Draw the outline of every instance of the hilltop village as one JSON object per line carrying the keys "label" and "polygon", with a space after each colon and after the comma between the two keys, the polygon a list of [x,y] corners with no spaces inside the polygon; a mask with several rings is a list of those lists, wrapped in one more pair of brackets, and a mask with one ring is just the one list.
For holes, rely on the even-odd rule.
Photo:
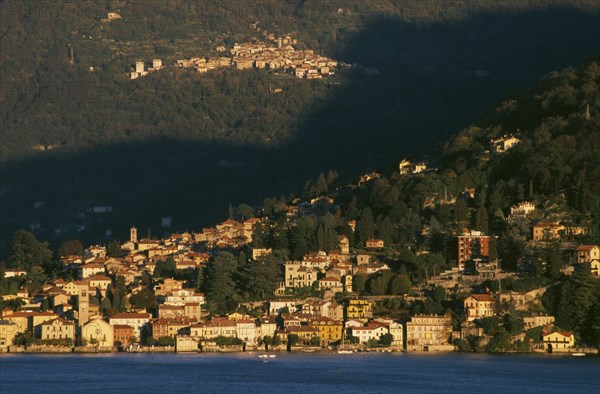
{"label": "hilltop village", "polygon": [[[31,264],[48,252],[45,245],[23,230],[15,235],[11,270],[1,266],[2,302],[0,322],[0,348],[1,352],[116,351],[174,351],[181,352],[263,350],[414,351],[518,351],[573,352],[585,347],[573,331],[561,329],[555,316],[546,312],[543,298],[555,280],[544,280],[537,272],[560,269],[553,278],[582,276],[600,281],[600,246],[576,242],[587,233],[587,227],[562,224],[560,220],[548,221],[549,213],[541,204],[525,200],[511,207],[506,222],[529,226],[529,246],[534,250],[557,248],[570,254],[570,262],[554,267],[551,262],[520,255],[514,271],[502,270],[497,251],[498,237],[486,234],[483,219],[476,220],[477,229],[463,227],[451,236],[455,258],[449,261],[424,247],[417,250],[398,250],[381,223],[377,225],[368,208],[350,220],[353,203],[340,205],[336,199],[343,191],[370,188],[383,179],[381,174],[374,172],[362,175],[356,184],[333,187],[336,174],[321,175],[309,192],[315,196],[307,199],[296,198],[289,202],[268,200],[260,210],[243,204],[229,211],[230,218],[214,226],[197,232],[172,233],[161,238],[141,237],[136,227],[131,227],[128,241],[84,247],[78,240],[65,241],[59,250],[59,260],[49,269]],[[428,160],[414,161],[403,159],[396,176],[407,180],[434,176],[438,171]],[[503,154],[520,142],[514,135],[490,140],[490,155]],[[474,193],[468,190],[456,196],[431,196],[439,204],[463,204]],[[425,245],[433,241],[434,233],[431,226],[421,228]]]}

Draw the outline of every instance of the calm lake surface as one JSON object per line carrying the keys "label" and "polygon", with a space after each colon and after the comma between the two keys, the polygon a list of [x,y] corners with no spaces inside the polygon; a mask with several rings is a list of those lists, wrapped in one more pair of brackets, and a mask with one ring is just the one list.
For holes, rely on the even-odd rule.
{"label": "calm lake surface", "polygon": [[335,354],[277,353],[276,358],[268,359],[259,358],[257,353],[225,354],[132,354],[122,353],[97,355],[42,355],[20,354],[0,356],[0,393],[157,393],[161,394],[191,392],[214,393],[244,392],[249,393],[293,392],[312,393],[378,393],[382,392],[405,393],[562,393],[600,393],[600,358],[593,356],[580,357],[549,355],[522,355],[377,353],[341,355]]}

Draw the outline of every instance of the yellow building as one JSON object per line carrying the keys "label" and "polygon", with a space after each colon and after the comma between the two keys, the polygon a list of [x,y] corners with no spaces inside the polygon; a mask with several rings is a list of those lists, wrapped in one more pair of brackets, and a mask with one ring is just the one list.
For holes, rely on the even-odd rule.
{"label": "yellow building", "polygon": [[548,333],[546,332],[542,334],[542,340],[546,349],[549,351],[556,349],[565,349],[574,347],[575,343],[575,338],[573,332],[558,332]]}
{"label": "yellow building", "polygon": [[82,339],[88,346],[111,347],[113,346],[113,329],[111,325],[105,321],[100,318],[96,318],[91,320],[84,325],[82,329]]}
{"label": "yellow building", "polygon": [[546,240],[559,239],[561,235],[561,233],[565,230],[564,226],[558,223],[548,222],[543,222],[533,225],[533,241],[542,241]]}
{"label": "yellow building", "polygon": [[489,294],[471,294],[463,300],[463,304],[466,315],[469,321],[486,317],[494,316],[496,313],[497,307],[496,309],[497,301],[493,296]]}
{"label": "yellow building", "polygon": [[17,332],[31,332],[36,338],[40,338],[42,329],[41,325],[50,320],[57,318],[59,316],[49,311],[45,312],[15,312],[4,318],[17,324]]}
{"label": "yellow building", "polygon": [[335,342],[341,340],[342,336],[343,328],[343,324],[341,321],[332,319],[325,317],[318,317],[309,321],[309,326],[319,329],[319,335],[321,342],[327,344],[331,342]]}
{"label": "yellow building", "polygon": [[366,299],[357,299],[349,299],[346,306],[346,320],[359,319],[367,319],[372,317],[372,306],[370,301]]}
{"label": "yellow building", "polygon": [[44,340],[69,339],[73,343],[75,336],[75,327],[74,323],[69,321],[62,318],[56,318],[46,322],[41,325],[42,329],[41,332],[41,339]]}
{"label": "yellow building", "polygon": [[19,333],[18,329],[17,324],[8,320],[0,320],[0,352],[2,349],[12,345],[15,336]]}
{"label": "yellow building", "polygon": [[286,334],[290,335],[294,334],[298,336],[299,340],[299,344],[303,344],[306,345],[310,344],[312,339],[320,337],[320,329],[310,326],[289,326],[286,330]]}
{"label": "yellow building", "polygon": [[406,323],[407,342],[406,345],[408,350],[416,350],[425,349],[433,346],[448,345],[452,331],[451,315],[418,315],[411,318],[411,321]]}

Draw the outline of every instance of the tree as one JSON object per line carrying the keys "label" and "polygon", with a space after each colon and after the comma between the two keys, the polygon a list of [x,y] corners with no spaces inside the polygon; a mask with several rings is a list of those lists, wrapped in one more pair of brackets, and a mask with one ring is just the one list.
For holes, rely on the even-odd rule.
{"label": "tree", "polygon": [[247,219],[254,217],[255,213],[253,208],[250,206],[246,204],[239,204],[237,208],[237,212],[242,218]]}
{"label": "tree", "polygon": [[82,243],[78,240],[73,239],[64,241],[63,241],[58,249],[58,256],[62,257],[71,256],[83,256],[85,252],[85,249]]}
{"label": "tree", "polygon": [[265,243],[266,236],[264,226],[260,223],[258,223],[253,226],[252,237],[252,241],[251,245],[256,248],[263,248]]}
{"label": "tree", "polygon": [[366,287],[367,277],[365,274],[358,274],[353,276],[353,277],[352,283],[353,291],[361,293],[363,293],[366,291]]}
{"label": "tree", "polygon": [[368,340],[367,345],[370,348],[375,348],[380,346],[379,340],[376,339],[376,338],[372,338]]}
{"label": "tree", "polygon": [[409,276],[406,274],[398,274],[394,276],[390,282],[390,286],[389,293],[393,295],[402,295],[410,293],[412,285]]}
{"label": "tree", "polygon": [[264,300],[274,294],[274,292],[277,288],[278,284],[281,279],[281,272],[273,255],[267,255],[261,257],[254,262],[246,266],[243,270],[241,275],[242,279],[241,283],[244,289],[254,298],[260,300]]}
{"label": "tree", "polygon": [[169,336],[163,336],[158,339],[157,344],[160,346],[174,346],[175,344],[175,339]]}
{"label": "tree", "polygon": [[203,291],[204,281],[204,269],[203,267],[199,267],[197,270],[197,272],[195,282],[195,289],[200,292]]}
{"label": "tree", "polygon": [[475,228],[480,231],[487,234],[489,231],[488,219],[488,215],[487,211],[485,207],[481,206],[482,207],[479,207],[476,213]]}
{"label": "tree", "polygon": [[316,190],[316,194],[319,195],[326,194],[328,191],[328,184],[325,175],[321,173],[318,178],[315,186]]}
{"label": "tree", "polygon": [[319,346],[321,343],[321,341],[319,337],[317,336],[311,338],[309,343],[311,347],[312,346]]}
{"label": "tree", "polygon": [[209,265],[205,285],[207,300],[220,311],[227,310],[226,302],[232,298],[236,293],[236,287],[233,278],[233,274],[237,267],[237,262],[235,256],[228,252],[224,252],[216,257]]}
{"label": "tree", "polygon": [[107,256],[111,258],[118,258],[123,257],[125,253],[124,252],[121,248],[121,247],[120,243],[116,240],[111,240],[107,247]]}
{"label": "tree", "polygon": [[393,342],[394,338],[392,334],[387,333],[382,335],[381,336],[379,339],[379,344],[384,347],[390,347]]}
{"label": "tree", "polygon": [[546,249],[545,254],[545,258],[547,262],[546,269],[547,267],[547,275],[554,279],[558,279],[562,275],[561,270],[564,267],[565,263],[562,256],[562,252],[560,248],[560,244],[557,242],[555,242]]}
{"label": "tree", "polygon": [[299,336],[296,334],[289,334],[287,337],[288,346],[294,346],[298,344],[299,340]]}
{"label": "tree", "polygon": [[41,242],[36,239],[35,235],[24,230],[16,231],[12,241],[11,252],[9,259],[11,266],[17,268],[30,272],[34,266],[47,267],[51,264],[52,254],[46,242]]}
{"label": "tree", "polygon": [[104,297],[101,302],[100,305],[100,307],[103,313],[106,314],[107,314],[108,310],[112,308],[112,305],[110,300],[108,297]]}
{"label": "tree", "polygon": [[134,307],[139,308],[144,308],[149,309],[154,306],[155,302],[155,297],[154,293],[150,288],[146,287],[130,297],[130,302]]}
{"label": "tree", "polygon": [[375,229],[375,224],[372,212],[369,207],[365,207],[363,210],[360,218],[357,225],[357,232],[358,238],[360,243],[364,245],[365,241],[374,237]]}

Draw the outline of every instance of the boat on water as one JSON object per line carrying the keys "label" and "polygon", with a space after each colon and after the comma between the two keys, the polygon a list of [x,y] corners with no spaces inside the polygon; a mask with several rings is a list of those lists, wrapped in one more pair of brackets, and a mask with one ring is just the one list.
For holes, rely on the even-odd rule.
{"label": "boat on water", "polygon": [[579,357],[585,356],[586,354],[582,352],[575,352],[577,353],[572,353],[572,356]]}
{"label": "boat on water", "polygon": [[342,338],[341,343],[337,350],[337,353],[340,354],[349,354],[353,353],[353,351],[347,348],[345,345],[344,335],[342,335]]}
{"label": "boat on water", "polygon": [[301,349],[301,352],[310,353],[315,352],[315,349]]}
{"label": "boat on water", "polygon": [[270,354],[261,354],[257,356],[260,358],[274,358],[277,356],[273,354],[268,355]]}

